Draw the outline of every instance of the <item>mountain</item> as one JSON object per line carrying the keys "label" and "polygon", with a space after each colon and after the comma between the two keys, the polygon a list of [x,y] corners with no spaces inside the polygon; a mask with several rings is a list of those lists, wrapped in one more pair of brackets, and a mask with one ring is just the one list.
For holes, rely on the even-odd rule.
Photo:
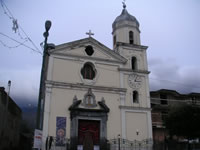
{"label": "mountain", "polygon": [[25,121],[28,127],[32,128],[30,129],[35,129],[36,121],[37,107],[36,106],[32,106],[28,105],[30,106],[25,106],[21,108],[22,110],[22,117],[23,121]]}

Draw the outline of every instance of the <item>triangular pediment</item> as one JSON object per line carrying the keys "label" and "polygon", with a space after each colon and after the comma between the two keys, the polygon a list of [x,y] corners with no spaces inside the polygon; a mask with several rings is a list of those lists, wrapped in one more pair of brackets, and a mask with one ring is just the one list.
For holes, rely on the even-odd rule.
{"label": "triangular pediment", "polygon": [[[120,63],[125,63],[127,60],[123,57],[117,53],[107,47],[93,38],[89,37],[90,38],[87,38],[71,42],[60,45],[57,45],[54,49],[50,51],[50,55],[57,55],[69,57],[75,57],[75,58],[79,57],[83,59],[90,59],[102,61],[108,61]],[[86,47],[89,47],[87,46],[91,46],[94,52],[90,56],[86,51]]]}

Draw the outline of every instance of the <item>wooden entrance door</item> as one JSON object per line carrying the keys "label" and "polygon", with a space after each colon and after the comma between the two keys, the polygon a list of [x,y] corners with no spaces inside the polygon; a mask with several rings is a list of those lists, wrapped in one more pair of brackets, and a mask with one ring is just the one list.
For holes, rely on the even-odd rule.
{"label": "wooden entrance door", "polygon": [[78,145],[83,145],[83,150],[87,149],[88,150],[93,150],[94,148],[94,146],[99,146],[100,142],[100,121],[92,120],[79,120],[78,123]]}

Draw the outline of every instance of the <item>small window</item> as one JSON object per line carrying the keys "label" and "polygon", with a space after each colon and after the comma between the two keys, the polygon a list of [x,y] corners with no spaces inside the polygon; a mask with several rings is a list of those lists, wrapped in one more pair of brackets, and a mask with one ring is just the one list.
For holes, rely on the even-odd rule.
{"label": "small window", "polygon": [[168,103],[167,99],[167,95],[165,94],[160,94],[161,104],[163,105],[167,105]]}
{"label": "small window", "polygon": [[133,91],[133,103],[138,103],[139,99],[138,101],[138,92],[137,91]]}
{"label": "small window", "polygon": [[88,63],[84,64],[84,65],[82,69],[81,68],[81,73],[84,79],[93,80],[95,77],[96,73],[94,67],[95,66],[91,63]]}
{"label": "small window", "polygon": [[134,31],[129,31],[129,43],[132,44],[134,43],[133,32]]}
{"label": "small window", "polygon": [[137,61],[136,57],[132,57],[131,61],[132,65],[132,70],[136,70],[137,68]]}
{"label": "small window", "polygon": [[113,42],[115,46],[116,44],[116,34],[113,38]]}
{"label": "small window", "polygon": [[92,56],[92,55],[94,52],[93,47],[90,45],[86,47],[85,51],[88,56]]}
{"label": "small window", "polygon": [[197,102],[196,96],[195,98],[193,95],[192,100],[192,104],[196,104]]}
{"label": "small window", "polygon": [[162,120],[163,121],[165,121],[168,115],[168,112],[164,111],[161,112]]}

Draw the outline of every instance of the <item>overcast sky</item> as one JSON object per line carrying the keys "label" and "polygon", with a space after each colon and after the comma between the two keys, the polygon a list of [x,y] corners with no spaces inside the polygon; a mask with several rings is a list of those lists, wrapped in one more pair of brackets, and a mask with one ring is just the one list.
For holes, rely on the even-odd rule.
{"label": "overcast sky", "polygon": [[[52,20],[52,26],[49,32],[48,43],[60,44],[88,37],[85,33],[91,29],[94,34],[94,38],[108,47],[112,49],[112,24],[116,17],[121,14],[122,8],[122,0],[70,0],[61,0],[57,1],[53,0],[3,0],[4,7],[0,6],[0,53],[0,86],[7,88],[8,79],[12,81],[11,90],[11,96],[18,103],[23,100],[26,100],[26,104],[31,103],[36,103],[38,98],[40,77],[42,60],[42,55],[34,50],[42,52],[40,45],[44,40],[43,34],[44,30],[44,24],[46,20]],[[149,47],[147,51],[148,57],[148,62],[150,74],[150,86],[151,90],[156,90],[165,88],[176,90],[181,93],[200,92],[200,28],[200,0],[126,0],[128,12],[136,17],[140,24],[141,36],[141,44]],[[18,21],[19,29],[16,34],[12,29],[13,21],[8,17],[12,15]],[[22,46],[18,46],[19,44],[9,38],[19,41],[35,50]],[[26,33],[36,46],[36,47],[30,42],[23,39]],[[17,48],[7,48],[17,46]]]}

